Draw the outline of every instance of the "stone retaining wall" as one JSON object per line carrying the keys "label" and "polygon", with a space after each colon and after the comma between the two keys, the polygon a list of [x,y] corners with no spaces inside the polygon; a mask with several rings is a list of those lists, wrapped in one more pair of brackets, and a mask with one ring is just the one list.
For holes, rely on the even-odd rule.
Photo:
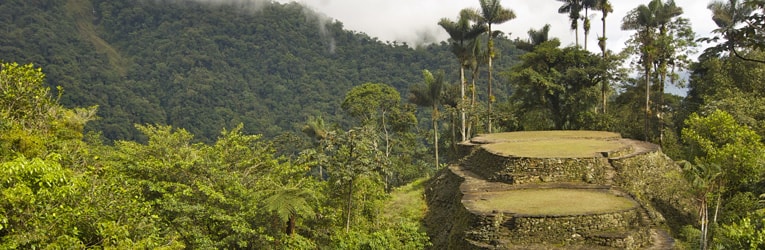
{"label": "stone retaining wall", "polygon": [[626,232],[634,229],[636,225],[646,224],[641,221],[638,208],[633,208],[628,210],[610,213],[584,215],[562,216],[532,216],[506,215],[509,217],[502,225],[508,229],[512,233],[508,235],[508,238],[517,243],[539,243],[543,242],[552,243],[562,243],[579,238],[583,235],[587,235],[599,232]]}
{"label": "stone retaining wall", "polygon": [[512,184],[542,183],[553,182],[580,182],[594,184],[604,184],[607,182],[606,177],[606,168],[611,168],[607,161],[600,157],[584,158],[541,158],[509,157],[497,155],[482,148],[475,151],[469,159],[466,159],[463,164],[466,168],[487,180]]}

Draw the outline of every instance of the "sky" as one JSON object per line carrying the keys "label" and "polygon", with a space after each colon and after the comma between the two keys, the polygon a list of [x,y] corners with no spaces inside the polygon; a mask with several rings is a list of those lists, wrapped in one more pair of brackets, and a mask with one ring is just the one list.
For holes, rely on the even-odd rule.
{"label": "sky", "polygon": [[[283,3],[295,1],[344,24],[345,29],[363,32],[372,37],[376,37],[382,41],[395,41],[417,44],[425,38],[431,42],[439,42],[448,39],[448,34],[436,23],[442,18],[456,19],[460,10],[464,8],[479,8],[479,0],[280,0],[276,1]],[[557,10],[563,3],[556,0],[501,0],[502,7],[513,9],[517,18],[494,28],[509,34],[510,39],[518,38],[526,39],[529,28],[539,29],[546,24],[551,24],[550,36],[559,38],[563,45],[573,45],[575,41],[574,31],[570,30],[570,22],[566,14],[558,14]],[[624,31],[620,29],[622,19],[628,11],[642,4],[646,4],[651,0],[611,0],[614,10],[607,18],[607,49],[619,52],[634,31]],[[693,29],[699,37],[706,37],[715,26],[711,18],[711,13],[706,7],[711,0],[675,0],[677,5],[683,8],[685,18],[690,19]],[[598,53],[597,38],[602,32],[600,12],[591,12],[592,26],[588,40],[588,50]],[[580,32],[580,43],[583,43],[583,36]]]}

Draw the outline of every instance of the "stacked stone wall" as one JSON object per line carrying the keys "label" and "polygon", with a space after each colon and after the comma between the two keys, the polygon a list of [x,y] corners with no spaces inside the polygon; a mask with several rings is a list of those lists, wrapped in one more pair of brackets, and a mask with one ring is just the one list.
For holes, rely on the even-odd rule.
{"label": "stacked stone wall", "polygon": [[610,168],[607,162],[602,160],[603,158],[595,156],[590,158],[545,158],[509,157],[497,155],[481,148],[476,150],[471,157],[463,163],[466,168],[487,180],[512,184],[544,183],[557,182],[581,182],[593,184],[605,184],[607,181],[606,172],[606,168]]}

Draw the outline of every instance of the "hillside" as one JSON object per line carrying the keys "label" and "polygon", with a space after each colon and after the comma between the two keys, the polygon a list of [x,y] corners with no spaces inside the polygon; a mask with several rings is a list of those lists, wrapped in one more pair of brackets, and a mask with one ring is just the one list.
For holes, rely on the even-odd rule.
{"label": "hillside", "polygon": [[[414,48],[394,42],[382,42],[363,33],[345,30],[342,24],[295,3],[287,4],[271,3],[257,10],[230,5],[214,6],[182,1],[113,1],[96,0],[32,1],[12,0],[0,2],[0,22],[6,27],[0,31],[0,60],[34,64],[43,68],[50,86],[63,86],[62,104],[72,107],[98,105],[100,119],[88,125],[91,131],[101,131],[107,139],[143,139],[132,124],[159,123],[185,128],[204,141],[212,141],[222,128],[230,128],[243,122],[245,132],[263,134],[269,137],[297,129],[308,117],[321,115],[330,122],[344,124],[348,123],[339,107],[343,94],[352,87],[368,82],[392,84],[405,96],[410,85],[422,81],[421,69],[445,69],[455,80],[457,64],[446,43]],[[503,52],[498,69],[509,67],[519,53],[508,40],[497,43]],[[499,91],[506,91],[506,87],[500,84]]]}

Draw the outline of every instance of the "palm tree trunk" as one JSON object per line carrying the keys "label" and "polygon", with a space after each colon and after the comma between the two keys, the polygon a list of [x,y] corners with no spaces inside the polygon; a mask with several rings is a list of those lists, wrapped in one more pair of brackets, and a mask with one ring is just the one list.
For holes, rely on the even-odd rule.
{"label": "palm tree trunk", "polygon": [[438,110],[436,105],[434,104],[433,110],[433,115],[432,120],[434,132],[434,140],[435,160],[435,164],[434,168],[437,170],[439,167],[439,152],[438,133],[437,118],[438,114]]}
{"label": "palm tree trunk", "polygon": [[[602,41],[599,42],[601,46],[603,60],[607,59],[606,50],[606,20],[607,12],[603,10],[603,14],[601,19],[602,21]],[[603,80],[602,84],[601,82],[602,87],[601,91],[602,103],[602,108],[603,114],[607,114],[607,99],[606,94],[608,86],[608,84],[607,80]]]}
{"label": "palm tree trunk", "polygon": [[461,92],[461,96],[460,103],[458,103],[459,108],[460,106],[461,124],[461,137],[462,141],[465,141],[467,136],[466,131],[466,116],[464,107],[463,102],[464,102],[466,98],[465,91],[465,87],[467,84],[465,77],[464,66],[460,66],[460,78],[461,80],[460,84]]}
{"label": "palm tree trunk", "polygon": [[584,8],[585,10],[585,15],[583,23],[584,27],[583,26],[584,34],[584,50],[587,50],[588,45],[588,41],[589,25],[588,8]]}
{"label": "palm tree trunk", "polygon": [[472,128],[477,125],[477,123],[474,118],[476,114],[475,107],[477,99],[476,92],[476,84],[479,67],[476,64],[476,68],[472,70],[471,79],[471,102],[470,106],[472,115],[469,123],[468,124],[467,132],[466,132],[468,137],[472,136]]}
{"label": "palm tree trunk", "polygon": [[[659,145],[663,146],[664,124],[664,112],[663,114],[664,106],[664,92],[666,76],[666,69],[662,69],[662,72],[660,77],[659,104],[657,111],[659,115],[658,117],[659,119]],[[662,67],[666,67],[666,63],[664,62],[663,61],[664,66]]]}
{"label": "palm tree trunk", "polygon": [[646,67],[645,72],[645,92],[646,90],[645,97],[646,95],[645,102],[645,106],[644,129],[644,139],[647,143],[649,136],[649,130],[650,108],[650,64],[646,64],[645,67]]}
{"label": "palm tree trunk", "polygon": [[492,89],[492,69],[493,47],[492,31],[491,26],[491,22],[488,25],[488,40],[487,44],[488,60],[488,95],[487,118],[487,132],[492,134],[492,103],[494,99]]}
{"label": "palm tree trunk", "polygon": [[295,221],[296,217],[294,213],[291,213],[288,220],[287,225],[286,234],[292,236],[294,235],[295,227]]}
{"label": "palm tree trunk", "polygon": [[[580,48],[579,43],[579,32],[578,34],[579,28],[577,24],[575,31],[575,35],[576,47],[579,48]],[[578,22],[578,20],[577,20],[574,22]]]}
{"label": "palm tree trunk", "polygon": [[[455,112],[451,112],[450,119],[451,117],[451,123],[452,141],[451,139],[452,152],[454,153],[458,152],[456,150],[457,146],[456,127],[456,123]],[[463,120],[463,125],[464,123],[464,118]]]}

